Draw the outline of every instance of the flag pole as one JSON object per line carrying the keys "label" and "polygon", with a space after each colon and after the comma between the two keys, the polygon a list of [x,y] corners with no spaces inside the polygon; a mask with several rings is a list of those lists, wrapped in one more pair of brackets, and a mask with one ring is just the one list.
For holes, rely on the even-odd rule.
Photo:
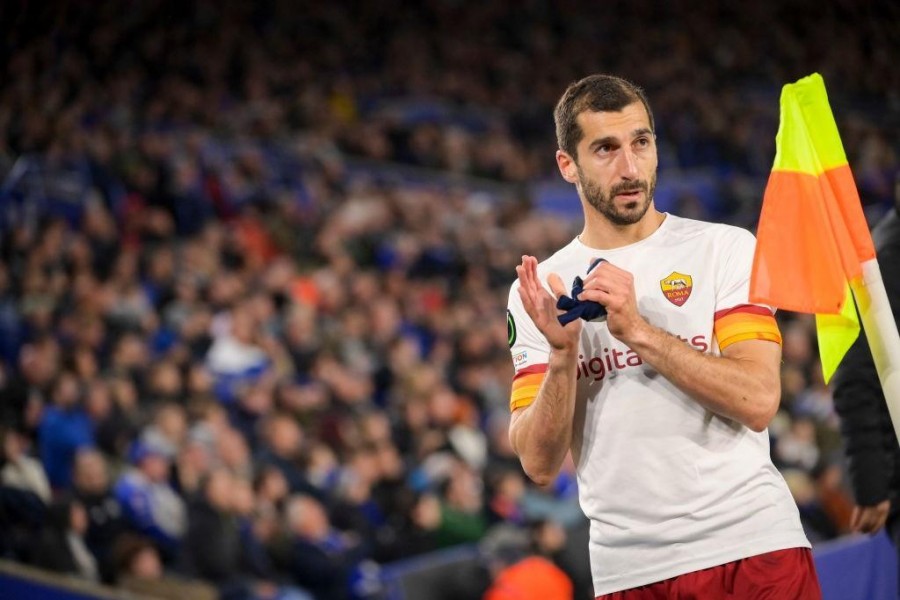
{"label": "flag pole", "polygon": [[900,443],[900,336],[883,281],[877,259],[871,259],[861,263],[863,276],[861,282],[851,282],[852,289],[883,391],[896,437]]}

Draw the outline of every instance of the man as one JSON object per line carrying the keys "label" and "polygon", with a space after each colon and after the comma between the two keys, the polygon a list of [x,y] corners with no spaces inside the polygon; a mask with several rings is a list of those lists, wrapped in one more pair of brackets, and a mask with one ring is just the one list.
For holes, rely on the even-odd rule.
{"label": "man", "polygon": [[[780,336],[770,308],[748,303],[749,278],[755,242],[751,234],[733,227],[684,219],[657,211],[653,201],[657,164],[654,122],[643,91],[623,79],[597,74],[570,85],[556,107],[557,163],[563,178],[577,187],[586,223],[578,238],[539,265],[534,257],[524,256],[510,294],[508,322],[511,351],[516,369],[511,401],[510,439],[528,476],[543,486],[553,481],[569,449],[576,464],[581,506],[591,521],[589,549],[596,595],[604,599],[677,598],[820,598],[820,592],[808,543],[786,484],[770,461],[767,427],[780,402]],[[559,322],[556,302],[577,275],[585,278],[579,300],[596,302],[606,308],[606,320]],[[606,259],[586,274],[589,265],[597,258]]]}
{"label": "man", "polygon": [[310,592],[316,600],[340,600],[350,598],[350,582],[357,574],[359,564],[366,556],[367,549],[352,536],[340,532],[333,527],[323,505],[312,496],[297,493],[287,500],[285,511],[287,528],[291,541],[291,554],[289,570],[297,584]]}
{"label": "man", "polygon": [[38,430],[40,457],[52,488],[56,490],[68,490],[71,486],[71,479],[74,457],[79,449],[94,446],[94,426],[81,401],[81,391],[77,377],[70,371],[62,371],[51,386],[51,402],[43,412]]}
{"label": "man", "polygon": [[114,486],[113,493],[122,508],[124,518],[132,529],[151,538],[157,545],[165,562],[170,563],[174,560],[187,526],[187,510],[184,502],[169,482],[171,463],[170,449],[160,445],[154,440],[140,439],[134,442],[129,452],[131,463],[135,466],[121,475]]}
{"label": "man", "polygon": [[[849,350],[835,374],[833,391],[835,408],[841,419],[841,429],[849,462],[849,475],[856,503],[851,519],[851,528],[857,532],[875,534],[887,523],[890,536],[896,547],[900,548],[900,506],[897,501],[900,490],[900,450],[892,425],[883,393],[865,335],[861,332],[860,336]],[[895,182],[895,205],[875,227],[872,234],[895,319],[900,324],[900,175]]]}
{"label": "man", "polygon": [[73,490],[75,498],[80,501],[87,511],[88,525],[85,540],[89,548],[97,559],[103,579],[110,583],[114,578],[115,572],[113,549],[116,541],[126,528],[126,523],[122,514],[122,508],[112,491],[109,475],[109,467],[103,454],[94,448],[82,448],[75,456],[73,472]]}

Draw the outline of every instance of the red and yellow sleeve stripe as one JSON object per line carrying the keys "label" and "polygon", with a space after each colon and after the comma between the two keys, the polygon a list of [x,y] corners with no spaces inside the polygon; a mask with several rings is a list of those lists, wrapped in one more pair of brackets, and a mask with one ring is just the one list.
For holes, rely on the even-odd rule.
{"label": "red and yellow sleeve stripe", "polygon": [[517,372],[513,379],[510,403],[510,411],[528,406],[533,402],[537,395],[541,385],[546,375],[548,365],[544,364],[528,366]]}
{"label": "red and yellow sleeve stripe", "polygon": [[781,344],[782,338],[776,321],[771,311],[767,308],[755,305],[742,305],[729,309],[719,311],[715,314],[714,327],[714,332],[717,339],[720,351],[735,343],[748,340],[766,340]]}

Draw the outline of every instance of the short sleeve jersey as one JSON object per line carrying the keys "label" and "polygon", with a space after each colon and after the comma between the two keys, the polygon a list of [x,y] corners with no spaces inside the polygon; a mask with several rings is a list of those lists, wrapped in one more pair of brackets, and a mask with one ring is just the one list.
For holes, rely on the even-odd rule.
{"label": "short sleeve jersey", "polygon": [[[585,322],[582,329],[577,368],[577,399],[572,450],[578,476],[580,504],[591,521],[590,555],[596,595],[635,587],[769,551],[793,547],[810,547],[800,524],[798,510],[783,479],[770,460],[768,432],[757,432],[705,409],[643,362],[635,352],[610,335],[605,322]],[[641,242],[610,250],[594,250],[576,239],[537,267],[541,282],[554,271],[567,283],[585,272],[594,259],[603,258],[633,274],[639,311],[648,322],[674,335],[698,351],[716,354],[731,344],[750,339],[782,341],[770,308],[749,303],[749,278],[756,239],[744,229],[667,215],[660,227]],[[515,282],[510,293],[508,319],[510,348],[516,372],[510,408],[526,407],[535,398],[546,369],[550,348],[524,310]]]}

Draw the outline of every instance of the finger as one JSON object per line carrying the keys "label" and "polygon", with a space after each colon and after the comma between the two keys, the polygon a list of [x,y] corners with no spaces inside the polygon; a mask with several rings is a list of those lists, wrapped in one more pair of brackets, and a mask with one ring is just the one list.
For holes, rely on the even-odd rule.
{"label": "finger", "polygon": [[529,287],[533,291],[539,284],[537,278],[537,261],[532,257],[524,254],[522,265],[526,275]]}
{"label": "finger", "polygon": [[855,506],[852,511],[850,521],[850,525],[851,531],[860,532],[861,510],[859,506]]}
{"label": "finger", "polygon": [[607,261],[604,261],[592,270],[585,278],[585,283],[593,281],[602,281],[611,284],[615,283],[627,285],[631,279],[631,273],[612,264]]}
{"label": "finger", "polygon": [[560,276],[556,273],[550,273],[547,279],[547,282],[554,296],[558,298],[564,295],[567,295],[568,291],[565,286]]}
{"label": "finger", "polygon": [[600,303],[602,305],[608,307],[614,298],[613,292],[603,289],[585,289],[579,296],[579,300],[588,300]]}
{"label": "finger", "polygon": [[517,278],[520,284],[520,290],[527,285],[527,275],[524,266],[518,265],[515,267]]}
{"label": "finger", "polygon": [[878,528],[877,521],[878,523],[878,516],[872,509],[866,508],[861,511],[860,524],[860,531],[864,533],[874,533]]}
{"label": "finger", "polygon": [[889,504],[887,503],[882,504],[884,505],[880,505],[874,509],[873,513],[874,531],[878,531],[880,529],[885,526],[889,510]]}
{"label": "finger", "polygon": [[531,293],[524,286],[519,288],[519,293],[522,304],[526,312],[536,323],[540,320],[539,315],[538,304],[533,293]]}
{"label": "finger", "polygon": [[606,273],[598,273],[595,277],[584,280],[583,290],[599,290],[611,293],[622,293],[626,291],[626,284],[614,274]]}
{"label": "finger", "polygon": [[530,296],[533,296],[534,292],[534,283],[531,270],[529,266],[528,256],[522,256],[522,264],[516,267],[516,271],[520,282],[520,289]]}
{"label": "finger", "polygon": [[859,531],[862,533],[870,533],[872,529],[872,523],[868,514],[864,513],[860,518],[859,527]]}
{"label": "finger", "polygon": [[880,526],[877,521],[869,521],[863,526],[862,531],[863,533],[872,534],[877,533],[880,528]]}

